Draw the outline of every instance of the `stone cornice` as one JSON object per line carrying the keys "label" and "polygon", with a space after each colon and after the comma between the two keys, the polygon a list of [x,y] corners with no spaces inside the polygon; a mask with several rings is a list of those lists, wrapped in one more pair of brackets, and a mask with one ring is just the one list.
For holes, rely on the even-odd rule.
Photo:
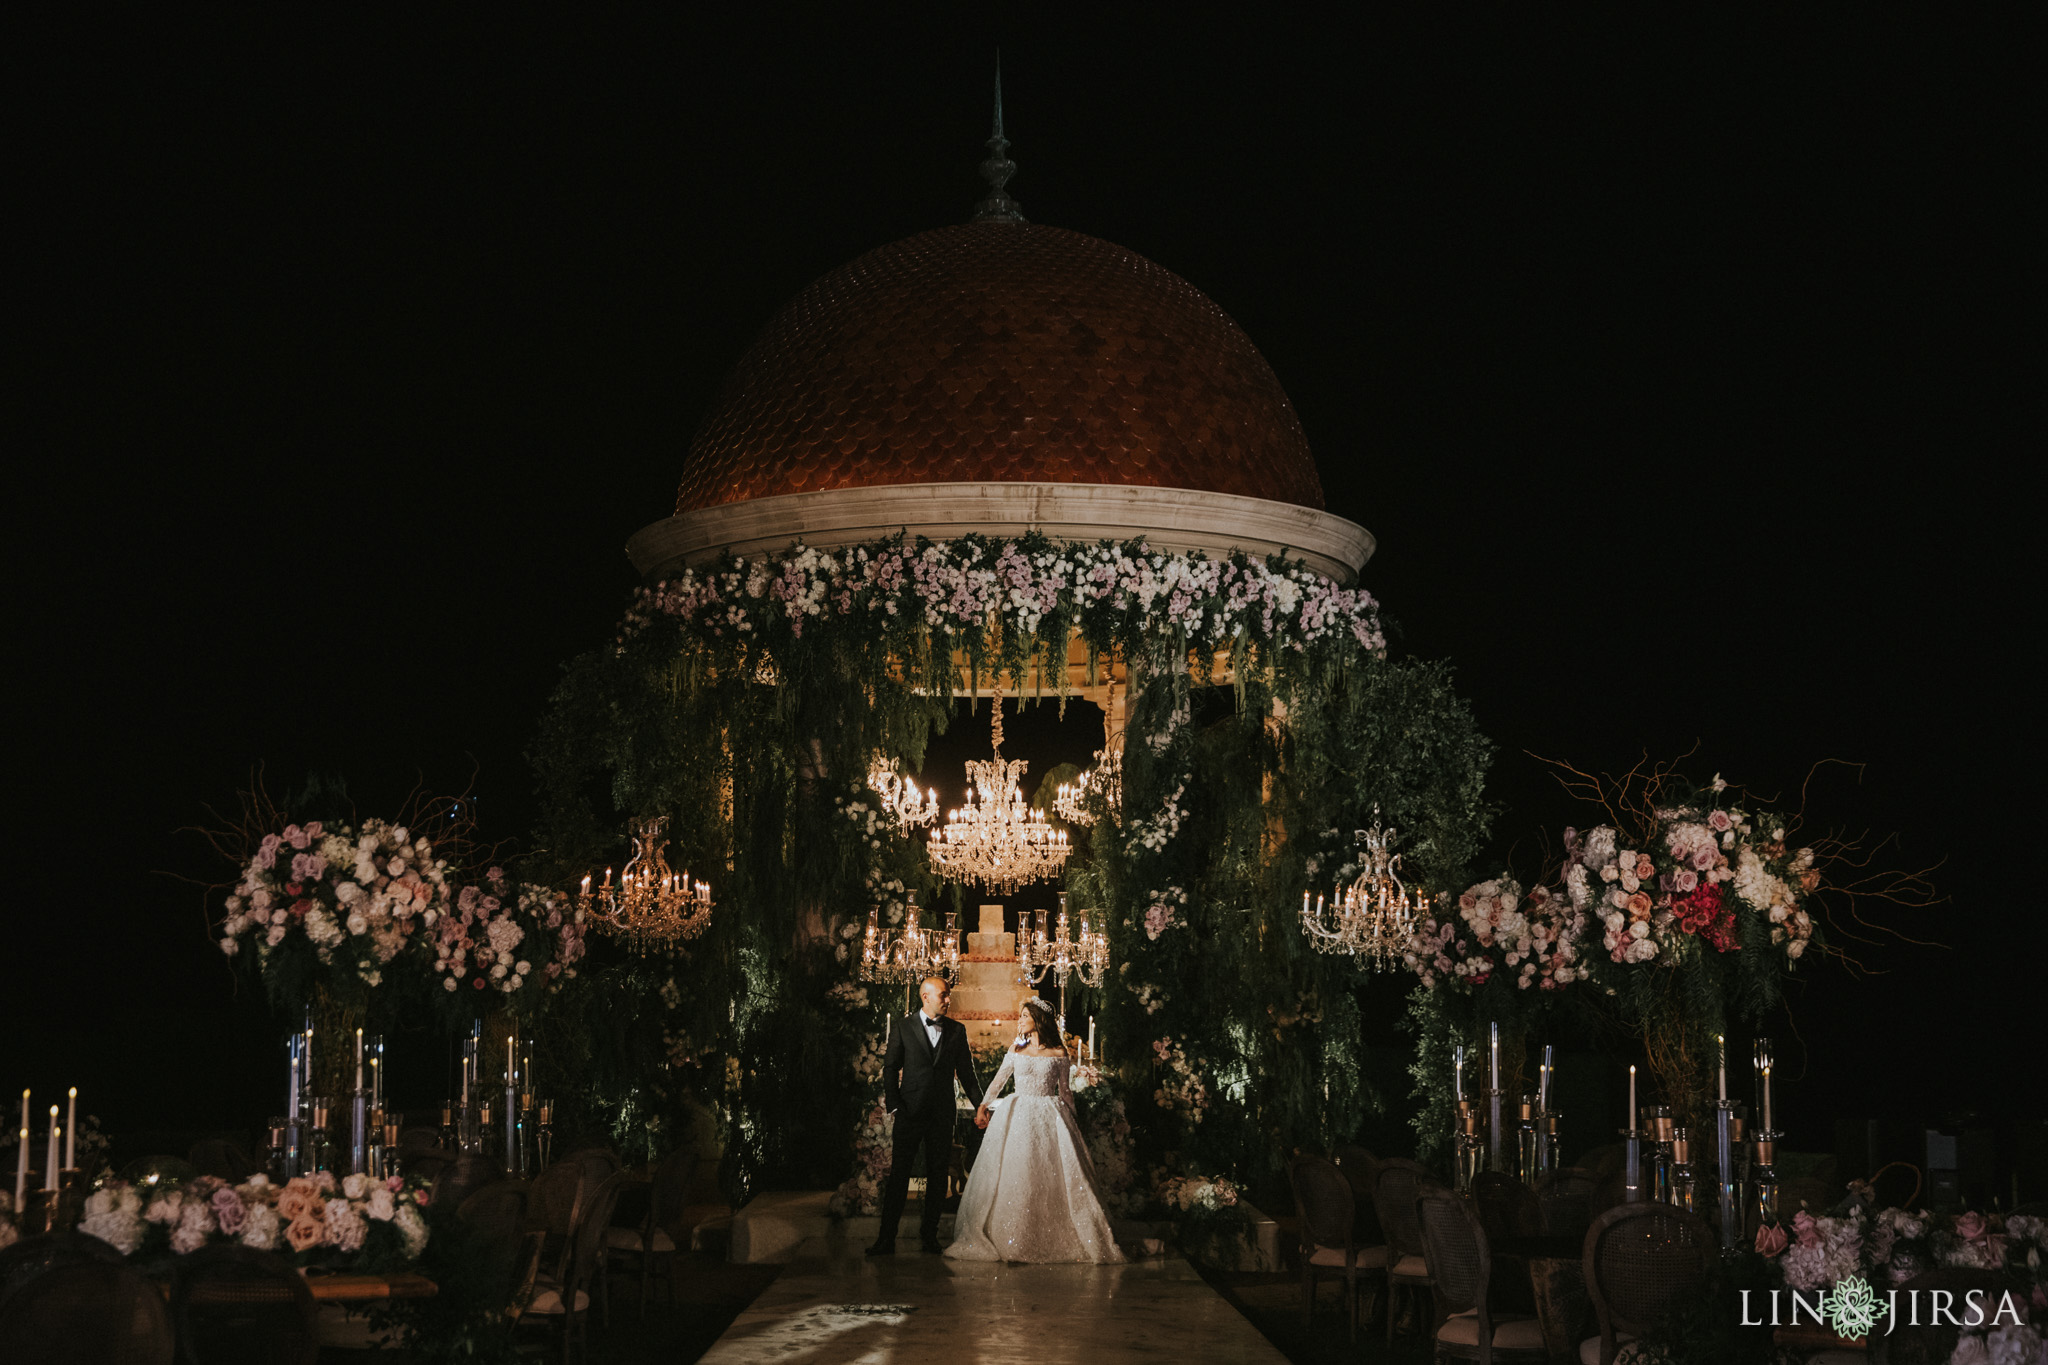
{"label": "stone cornice", "polygon": [[874,540],[898,533],[940,540],[971,534],[1012,538],[1034,529],[1053,539],[1085,543],[1140,538],[1163,551],[1200,551],[1218,558],[1234,550],[1262,558],[1279,552],[1340,583],[1351,583],[1376,546],[1364,527],[1316,509],[1250,497],[1185,489],[1101,484],[990,482],[892,485],[789,494],[733,503],[672,516],[642,529],[627,542],[627,555],[642,576],[652,577],[729,552],[744,556],[779,552],[798,540],[824,550]]}

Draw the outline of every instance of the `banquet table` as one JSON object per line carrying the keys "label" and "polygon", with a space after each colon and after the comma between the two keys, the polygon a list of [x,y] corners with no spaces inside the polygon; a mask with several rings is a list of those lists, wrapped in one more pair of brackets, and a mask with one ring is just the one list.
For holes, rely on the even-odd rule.
{"label": "banquet table", "polygon": [[326,1303],[357,1303],[431,1298],[438,1294],[438,1286],[434,1281],[414,1272],[395,1272],[380,1274],[354,1273],[319,1274],[303,1276],[315,1300]]}

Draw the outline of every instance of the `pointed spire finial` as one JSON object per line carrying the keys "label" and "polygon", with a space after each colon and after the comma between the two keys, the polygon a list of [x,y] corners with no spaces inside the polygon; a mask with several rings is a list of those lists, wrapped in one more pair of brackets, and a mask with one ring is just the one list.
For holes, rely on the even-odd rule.
{"label": "pointed spire finial", "polygon": [[970,222],[1025,223],[1021,208],[1005,191],[1005,186],[1016,170],[1015,163],[1007,158],[1008,139],[1004,136],[1000,60],[998,51],[995,78],[992,135],[986,144],[989,154],[980,166],[980,172],[989,187],[988,193],[976,206]]}

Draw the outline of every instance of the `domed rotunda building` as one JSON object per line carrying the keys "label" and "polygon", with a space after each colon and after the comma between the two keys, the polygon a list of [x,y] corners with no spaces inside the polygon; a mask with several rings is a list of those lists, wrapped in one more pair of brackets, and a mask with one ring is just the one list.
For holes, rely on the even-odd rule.
{"label": "domed rotunda building", "polygon": [[1271,368],[1239,326],[1205,295],[1170,271],[1120,246],[1076,232],[1029,223],[1004,189],[1011,174],[998,91],[995,128],[982,170],[990,189],[969,223],[928,231],[871,251],[813,283],[779,312],[741,358],[692,444],[673,514],[632,536],[627,554],[649,579],[722,555],[777,553],[796,541],[827,549],[903,533],[940,540],[972,533],[1010,538],[1032,531],[1077,543],[1141,538],[1163,550],[1286,556],[1339,583],[1351,583],[1375,546],[1366,529],[1325,511],[1321,481],[1297,415]]}

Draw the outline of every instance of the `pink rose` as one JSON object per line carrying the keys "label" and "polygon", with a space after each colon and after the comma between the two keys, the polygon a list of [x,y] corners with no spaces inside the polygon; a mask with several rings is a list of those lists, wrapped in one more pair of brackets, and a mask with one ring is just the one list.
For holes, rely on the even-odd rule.
{"label": "pink rose", "polygon": [[234,1189],[225,1185],[213,1191],[209,1201],[220,1230],[224,1234],[231,1236],[239,1234],[246,1220],[246,1211],[241,1199]]}
{"label": "pink rose", "polygon": [[293,1219],[286,1230],[286,1239],[295,1252],[308,1251],[320,1245],[325,1238],[326,1224],[323,1218],[307,1213]]}
{"label": "pink rose", "polygon": [[1767,1258],[1774,1258],[1786,1250],[1789,1244],[1788,1236],[1781,1226],[1773,1224],[1759,1226],[1754,1247],[1757,1253]]}
{"label": "pink rose", "polygon": [[284,840],[290,843],[294,849],[303,851],[310,845],[310,838],[306,831],[297,825],[288,825],[283,833]]}
{"label": "pink rose", "polygon": [[1985,1238],[1987,1230],[1986,1220],[1981,1213],[1971,1211],[1956,1216],[1954,1223],[1956,1235],[1966,1241],[1973,1242],[1981,1241]]}
{"label": "pink rose", "polygon": [[322,822],[314,821],[309,823],[303,828],[308,840],[318,839],[324,834],[324,828]]}
{"label": "pink rose", "polygon": [[1654,863],[1647,854],[1638,854],[1635,873],[1638,879],[1647,879],[1654,875]]}
{"label": "pink rose", "polygon": [[1803,1209],[1794,1215],[1793,1224],[1799,1245],[1806,1248],[1819,1247],[1822,1239],[1817,1229],[1816,1220]]}

